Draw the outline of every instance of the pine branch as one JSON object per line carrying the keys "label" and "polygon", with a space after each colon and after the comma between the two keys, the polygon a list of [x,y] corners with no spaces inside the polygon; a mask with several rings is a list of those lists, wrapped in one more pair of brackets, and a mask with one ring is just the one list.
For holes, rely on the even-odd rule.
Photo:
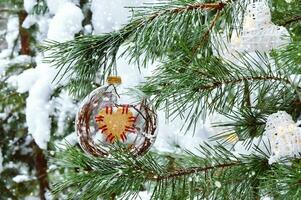
{"label": "pine branch", "polygon": [[217,165],[206,167],[194,167],[186,169],[182,169],[168,173],[168,174],[156,177],[158,176],[155,174],[150,175],[150,179],[154,181],[160,181],[164,179],[172,179],[178,177],[185,176],[201,172],[206,172],[213,169],[224,168],[231,167],[240,164],[236,162],[232,162],[234,163],[230,163]]}
{"label": "pine branch", "polygon": [[284,63],[282,64],[291,66],[292,70],[291,68],[292,73],[300,74],[301,72],[300,67],[297,66],[301,64],[301,53],[300,55],[301,49],[301,41],[297,41],[299,40],[295,41],[284,47],[279,51],[275,52],[274,53],[273,57],[279,61]]}
{"label": "pine branch", "polygon": [[301,37],[300,33],[301,23],[300,13],[301,7],[300,1],[292,1],[288,3],[287,1],[283,0],[273,0],[272,6],[273,4],[272,15],[272,20],[273,22],[282,26],[285,26],[289,31],[292,39],[296,41],[296,39],[300,41]]}
{"label": "pine branch", "polygon": [[[247,199],[251,199],[255,196],[250,190],[264,172],[269,169],[265,155],[257,156],[254,155],[238,157],[233,154],[221,146],[216,146],[202,145],[200,151],[202,157],[188,152],[185,156],[178,156],[174,169],[170,169],[165,155],[148,154],[143,157],[134,157],[126,152],[119,149],[111,149],[112,156],[104,158],[97,158],[89,156],[75,148],[68,149],[66,152],[62,152],[56,161],[66,172],[65,176],[56,184],[53,191],[56,194],[67,190],[69,199],[77,198],[84,199],[109,198],[112,194],[116,194],[119,198],[124,199],[134,198],[146,183],[151,189],[153,199],[181,199],[202,198],[211,198],[215,199],[219,198],[236,196],[238,198],[243,196]],[[224,185],[220,187],[215,186],[218,180]]]}
{"label": "pine branch", "polygon": [[12,9],[4,8],[0,8],[0,12],[14,13],[18,13],[19,11],[20,10]]}
{"label": "pine branch", "polygon": [[195,47],[194,46],[192,50],[193,52],[194,55],[197,51],[202,45],[206,40],[208,40],[210,33],[215,26],[217,22],[221,15],[220,10],[217,10],[217,11],[213,19],[210,24],[209,28],[208,29],[203,35],[201,39],[199,45],[198,43]]}
{"label": "pine branch", "polygon": [[[297,66],[288,66],[282,63],[278,63],[275,67],[267,55],[262,55],[258,53],[256,58],[247,54],[239,56],[237,63],[225,62],[217,58],[211,57],[201,60],[197,60],[192,64],[183,62],[183,59],[175,59],[159,68],[153,77],[150,77],[141,89],[153,99],[155,105],[168,110],[169,117],[178,116],[183,116],[186,120],[188,128],[194,127],[198,120],[204,113],[219,112],[227,113],[232,111],[234,107],[238,108],[249,103],[249,99],[245,97],[247,92],[254,94],[256,90],[261,96],[255,96],[251,103],[252,105],[260,98],[265,98],[262,96],[270,96],[279,100],[278,96],[284,97],[284,93],[294,93],[299,90],[298,86],[299,80],[292,82],[288,79],[288,74],[293,73]],[[248,86],[248,90],[244,89]]]}
{"label": "pine branch", "polygon": [[45,0],[37,0],[37,1],[32,10],[32,14],[38,15],[41,14],[45,14],[48,10],[47,4]]}
{"label": "pine branch", "polygon": [[0,183],[0,192],[1,192],[3,196],[1,197],[5,198],[9,198],[13,200],[18,200],[18,198],[14,195],[12,191],[7,188],[5,182],[1,180]]}
{"label": "pine branch", "polygon": [[[1,5],[6,6],[10,8],[14,8],[16,9],[16,12],[20,11],[17,9],[16,8],[23,8],[23,0],[0,0],[0,5],[3,4]],[[10,10],[14,11],[14,9],[12,9]],[[11,12],[13,13],[15,12]]]}
{"label": "pine branch", "polygon": [[[262,182],[261,187],[264,193],[270,196],[274,196],[275,199],[296,199],[300,198],[301,192],[301,172],[301,164],[300,159],[296,159],[292,162],[288,159],[283,159],[283,161],[277,164],[274,164],[271,171],[269,172],[267,176],[262,178]],[[290,165],[287,163],[292,163]]]}
{"label": "pine branch", "polygon": [[[157,59],[163,59],[168,53],[177,50],[182,43],[188,43],[190,47],[190,51],[197,43],[200,34],[208,38],[208,33],[203,33],[213,28],[216,22],[211,25],[208,25],[213,17],[210,13],[220,11],[218,15],[230,15],[229,10],[223,11],[229,3],[203,3],[196,2],[189,4],[178,1],[173,1],[168,3],[155,4],[151,6],[147,6],[138,8],[133,8],[133,19],[129,23],[119,30],[114,32],[97,36],[79,36],[75,40],[61,43],[53,41],[47,42],[42,48],[49,53],[46,57],[46,61],[61,69],[58,75],[60,81],[65,76],[69,76],[74,79],[77,79],[77,84],[71,84],[72,91],[77,91],[79,96],[84,96],[88,91],[81,89],[83,85],[93,82],[100,77],[103,82],[104,77],[116,70],[116,65],[117,53],[124,44],[127,48],[120,56],[129,55],[131,62],[136,62],[144,65]],[[208,51],[208,47],[202,49],[198,48],[196,53]],[[83,87],[91,89],[91,84]]]}
{"label": "pine branch", "polygon": [[292,90],[282,90],[281,96],[268,95],[272,93],[277,93],[278,88],[262,88],[257,98],[256,102],[249,106],[245,106],[240,108],[235,107],[231,113],[221,113],[229,119],[228,121],[220,123],[215,123],[212,125],[219,127],[223,127],[224,131],[212,137],[213,140],[219,140],[227,143],[231,142],[231,136],[234,132],[240,141],[245,141],[246,147],[251,146],[253,139],[257,138],[261,138],[265,129],[266,123],[266,118],[270,115],[280,110],[285,111],[291,115],[295,121],[298,119],[301,109],[300,102],[300,98],[298,94]]}
{"label": "pine branch", "polygon": [[286,26],[292,24],[290,23],[294,23],[300,21],[301,21],[301,16],[295,16],[291,18],[286,20],[279,25]]}

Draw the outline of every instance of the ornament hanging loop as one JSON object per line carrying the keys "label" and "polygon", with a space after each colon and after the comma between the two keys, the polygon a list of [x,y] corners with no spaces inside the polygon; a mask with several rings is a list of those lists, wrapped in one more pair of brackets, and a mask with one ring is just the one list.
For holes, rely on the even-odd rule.
{"label": "ornament hanging loop", "polygon": [[120,96],[117,91],[116,88],[116,86],[120,85],[122,82],[122,80],[120,76],[108,76],[107,81],[108,85],[110,86],[110,85],[114,87],[115,92],[120,99]]}

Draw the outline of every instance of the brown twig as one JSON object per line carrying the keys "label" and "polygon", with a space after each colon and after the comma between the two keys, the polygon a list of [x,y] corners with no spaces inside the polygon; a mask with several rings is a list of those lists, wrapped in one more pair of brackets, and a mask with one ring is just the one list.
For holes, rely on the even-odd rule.
{"label": "brown twig", "polygon": [[226,168],[238,165],[241,163],[237,162],[233,162],[231,163],[223,164],[211,166],[205,167],[193,167],[185,169],[182,169],[176,170],[172,172],[165,175],[159,176],[154,175],[156,174],[151,174],[150,173],[149,178],[154,181],[158,181],[166,179],[169,179],[181,176],[183,176],[196,173],[205,172],[205,173],[209,170],[221,168]]}
{"label": "brown twig", "polygon": [[251,81],[249,80],[258,81],[262,80],[266,81],[268,80],[275,81],[279,81],[284,83],[287,84],[291,85],[291,82],[287,79],[282,78],[278,77],[270,76],[257,76],[255,77],[249,77],[239,78],[235,80],[224,81],[222,82],[217,82],[211,83],[207,85],[205,85],[200,88],[198,88],[198,91],[206,90],[210,89],[208,90],[214,89],[221,86],[225,84],[231,84],[229,83],[237,84],[244,81]]}
{"label": "brown twig", "polygon": [[181,13],[186,11],[195,10],[201,9],[202,10],[221,10],[225,7],[226,3],[220,2],[216,3],[198,3],[186,6],[187,7],[181,8],[177,8],[170,11],[173,13]]}
{"label": "brown twig", "polygon": [[167,13],[178,14],[188,11],[195,10],[221,10],[225,7],[226,3],[218,2],[220,3],[201,3],[191,4],[184,7],[176,8],[169,9],[164,11],[165,12],[157,12],[152,15],[149,19],[150,21],[155,19],[157,17]]}
{"label": "brown twig", "polygon": [[286,26],[294,22],[301,21],[301,16],[296,16],[292,18],[285,21],[279,24],[282,26]]}
{"label": "brown twig", "polygon": [[209,28],[207,30],[202,37],[200,41],[197,45],[194,46],[192,50],[193,54],[194,55],[198,49],[202,46],[203,42],[205,42],[208,38],[210,34],[210,33],[216,24],[221,15],[221,14],[220,10],[217,10],[217,12],[214,17],[210,24]]}

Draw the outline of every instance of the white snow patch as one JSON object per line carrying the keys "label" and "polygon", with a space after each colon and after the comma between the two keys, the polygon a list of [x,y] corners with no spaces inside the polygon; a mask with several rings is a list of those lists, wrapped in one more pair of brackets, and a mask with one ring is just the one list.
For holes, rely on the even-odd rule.
{"label": "white snow patch", "polygon": [[[112,1],[104,0],[92,0],[91,6],[91,10],[93,14],[92,17],[92,23],[94,28],[94,32],[95,34],[106,33],[116,30],[117,30],[122,27],[122,25],[126,24],[130,18],[131,14],[131,9],[126,7],[142,6],[145,1],[137,0],[116,0]],[[156,0],[150,0],[147,2],[153,2]]]}
{"label": "white snow patch", "polygon": [[15,83],[18,88],[18,92],[23,93],[29,91],[29,95],[26,101],[26,120],[28,127],[28,131],[33,137],[40,148],[45,149],[47,148],[47,143],[50,138],[50,117],[49,119],[50,112],[49,99],[53,90],[55,86],[52,82],[54,77],[56,73],[56,69],[53,68],[48,65],[43,63],[37,58],[37,68],[27,70],[18,76],[14,78]]}
{"label": "white snow patch", "polygon": [[50,13],[52,14],[56,14],[58,11],[62,6],[64,4],[68,2],[73,2],[78,3],[78,0],[72,0],[74,1],[70,0],[46,0],[47,6],[49,10]]}
{"label": "white snow patch", "polygon": [[[141,191],[141,193],[140,191],[136,197],[136,195],[134,196],[130,196],[129,199],[133,199],[135,197],[136,200],[150,200],[152,195],[152,194],[147,191]],[[121,198],[118,198],[118,200],[121,200]]]}
{"label": "white snow patch", "polygon": [[63,135],[64,133],[64,129],[66,124],[66,120],[68,117],[70,118],[75,116],[77,111],[77,104],[74,103],[74,101],[68,93],[67,91],[64,91],[60,93],[59,97],[55,98],[54,101],[54,107],[56,108],[56,112],[58,120],[58,131],[57,131],[59,135]]}
{"label": "white snow patch", "polygon": [[38,19],[39,18],[33,15],[28,15],[23,22],[22,25],[23,28],[27,29],[29,28],[36,23],[37,23]]}
{"label": "white snow patch", "polygon": [[48,200],[53,200],[53,198],[52,193],[48,190],[46,190],[45,195],[45,199]]}
{"label": "white snow patch", "polygon": [[11,50],[9,49],[5,49],[1,51],[0,55],[0,59],[8,59],[8,58],[11,54]]}
{"label": "white snow patch", "polygon": [[87,34],[91,34],[93,29],[91,24],[87,24],[89,25],[85,25],[84,28],[84,33]]}
{"label": "white snow patch", "polygon": [[32,57],[27,55],[20,55],[14,58],[14,59],[10,61],[11,65],[18,64],[30,64],[32,61]]}
{"label": "white snow patch", "polygon": [[77,144],[78,142],[78,138],[76,133],[75,132],[67,136],[61,141],[58,142],[56,146],[60,149],[64,149],[62,150],[66,149],[67,146],[71,145],[73,146]]}
{"label": "white snow patch", "polygon": [[18,175],[14,177],[13,180],[14,182],[19,183],[29,181],[34,179],[34,178],[27,175]]}
{"label": "white snow patch", "polygon": [[40,200],[40,198],[32,196],[29,196],[25,197],[25,200]]}
{"label": "white snow patch", "polygon": [[84,16],[80,8],[75,5],[75,4],[68,2],[64,4],[62,4],[59,8],[56,14],[50,22],[49,26],[48,35],[47,34],[48,39],[57,41],[61,42],[71,40],[74,38],[74,34],[78,33],[82,28],[82,21],[84,18]]}
{"label": "white snow patch", "polygon": [[178,117],[172,121],[167,121],[165,117],[165,111],[158,111],[158,120],[159,120],[158,124],[159,134],[157,135],[157,139],[154,145],[154,147],[157,151],[173,153],[183,153],[183,150],[188,150],[200,156],[203,156],[198,149],[201,144],[203,144],[206,139],[208,139],[208,135],[210,135],[210,129],[205,123],[200,120],[197,127],[195,132],[195,134],[193,130],[188,130],[186,134],[183,133],[188,129],[183,128],[184,120]]}
{"label": "white snow patch", "polygon": [[18,76],[13,76],[9,78],[7,82],[14,86],[18,88],[17,90],[19,93],[23,93],[28,91],[36,81],[37,77],[38,79],[38,74],[37,74],[35,69],[27,69],[29,70],[25,70],[23,73]]}
{"label": "white snow patch", "polygon": [[273,198],[269,196],[263,196],[265,197],[261,197],[260,200],[273,200]]}
{"label": "white snow patch", "polygon": [[221,188],[222,184],[221,186],[221,182],[217,181],[215,181],[215,185],[217,188]]}
{"label": "white snow patch", "polygon": [[7,113],[0,113],[0,119],[2,119],[2,120],[6,118],[7,117]]}
{"label": "white snow patch", "polygon": [[18,17],[14,16],[13,16],[9,18],[7,24],[7,33],[5,38],[8,46],[8,48],[11,52],[15,44],[16,39],[18,38],[19,32],[19,21]]}
{"label": "white snow patch", "polygon": [[50,119],[49,117],[51,109],[49,105],[49,100],[51,95],[54,88],[52,84],[52,80],[56,73],[56,69],[52,68],[45,64],[39,64],[36,69],[38,74],[38,78],[34,84],[29,91],[29,95],[26,101],[26,119],[28,126],[29,133],[31,134],[40,148],[45,149],[47,148],[47,143],[50,139]]}
{"label": "white snow patch", "polygon": [[29,13],[30,13],[34,7],[37,3],[37,0],[24,0],[24,8],[28,14]]}
{"label": "white snow patch", "polygon": [[2,74],[3,76],[7,67],[8,65],[9,67],[9,60],[3,59],[5,60],[1,60],[0,58],[0,77]]}

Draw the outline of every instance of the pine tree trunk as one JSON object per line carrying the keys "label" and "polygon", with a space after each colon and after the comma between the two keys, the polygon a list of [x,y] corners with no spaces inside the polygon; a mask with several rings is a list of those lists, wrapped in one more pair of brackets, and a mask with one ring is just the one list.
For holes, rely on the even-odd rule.
{"label": "pine tree trunk", "polygon": [[[40,149],[38,145],[33,141],[32,146],[35,163],[36,172],[37,172],[36,176],[39,183],[39,196],[41,200],[46,200],[45,193],[46,195],[47,190],[49,190],[49,186],[47,174],[47,161],[42,149]],[[22,25],[24,21],[27,16],[27,14],[25,10],[21,10],[18,14],[19,18],[19,32],[20,36],[21,46],[20,54],[23,55],[29,55],[33,52],[31,52],[30,43],[30,35],[29,31],[22,27]]]}
{"label": "pine tree trunk", "polygon": [[28,31],[24,28],[23,29],[22,25],[24,21],[27,16],[27,14],[25,10],[20,10],[18,14],[19,20],[19,31],[21,43],[21,47],[20,54],[23,55],[30,55],[31,51],[30,46],[30,35]]}
{"label": "pine tree trunk", "polygon": [[41,200],[46,200],[45,195],[45,194],[49,188],[49,185],[47,175],[47,161],[43,152],[34,141],[32,147],[33,148],[35,159],[35,165],[37,173],[36,175],[39,182],[39,188],[40,186],[39,195]]}

